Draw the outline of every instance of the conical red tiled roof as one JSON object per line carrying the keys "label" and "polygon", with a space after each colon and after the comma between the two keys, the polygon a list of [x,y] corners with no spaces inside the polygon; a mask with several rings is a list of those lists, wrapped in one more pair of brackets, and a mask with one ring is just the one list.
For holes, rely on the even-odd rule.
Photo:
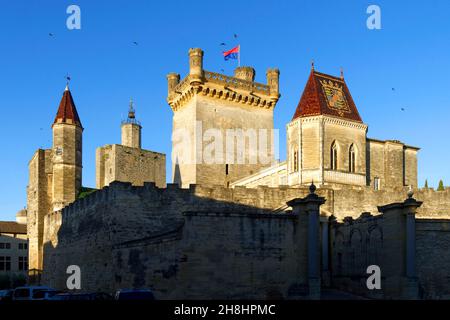
{"label": "conical red tiled roof", "polygon": [[362,122],[361,118],[352,98],[344,79],[317,72],[313,69],[311,72],[308,80],[292,120],[297,118],[318,115],[329,115],[355,121]]}
{"label": "conical red tiled roof", "polygon": [[60,102],[59,107],[53,124],[59,123],[74,124],[82,127],[82,125],[75,106],[70,90],[67,87]]}

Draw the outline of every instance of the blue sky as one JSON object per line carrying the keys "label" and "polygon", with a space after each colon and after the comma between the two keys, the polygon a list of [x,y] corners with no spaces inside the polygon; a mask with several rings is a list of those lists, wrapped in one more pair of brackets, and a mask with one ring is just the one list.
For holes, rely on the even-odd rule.
{"label": "blue sky", "polygon": [[[95,187],[95,147],[120,142],[120,121],[125,118],[130,97],[134,99],[138,117],[143,125],[143,148],[171,154],[170,140],[172,112],[165,99],[167,90],[166,73],[177,72],[184,76],[188,69],[187,52],[190,47],[201,47],[205,52],[204,65],[206,70],[217,71],[223,70],[231,75],[236,65],[234,61],[224,62],[219,44],[226,41],[228,48],[241,43],[241,65],[252,65],[256,70],[256,81],[265,82],[265,70],[270,67],[279,67],[281,98],[275,110],[275,127],[280,129],[280,156],[285,157],[285,124],[291,119],[308,76],[312,58],[318,71],[338,75],[342,65],[347,83],[364,122],[369,125],[369,137],[381,139],[396,139],[422,148],[419,154],[419,185],[427,178],[431,187],[436,185],[441,178],[448,184],[450,177],[449,161],[450,151],[447,135],[450,116],[450,58],[450,44],[449,1],[262,1],[103,1],[85,0],[31,1],[16,0],[0,3],[0,108],[3,121],[0,130],[2,141],[0,163],[0,220],[13,220],[16,211],[26,206],[26,187],[28,179],[28,162],[36,149],[51,147],[51,127],[65,84],[64,76],[68,73],[72,76],[71,90],[84,127],[83,166],[83,185]],[[366,26],[366,9],[371,3],[381,7],[382,30],[369,30]],[[81,30],[68,30],[66,26],[66,9],[71,3],[81,7]],[[237,42],[232,36],[238,34]]]}

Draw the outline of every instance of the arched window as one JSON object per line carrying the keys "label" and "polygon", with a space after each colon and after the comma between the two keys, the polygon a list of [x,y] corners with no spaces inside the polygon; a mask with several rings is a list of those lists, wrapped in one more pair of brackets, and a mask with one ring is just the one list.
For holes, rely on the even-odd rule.
{"label": "arched window", "polygon": [[331,154],[330,158],[331,166],[331,170],[337,170],[338,164],[338,148],[336,142],[333,142],[331,146]]}
{"label": "arched window", "polygon": [[355,150],[354,145],[352,144],[349,149],[349,172],[355,173],[356,164],[355,166],[356,161]]}

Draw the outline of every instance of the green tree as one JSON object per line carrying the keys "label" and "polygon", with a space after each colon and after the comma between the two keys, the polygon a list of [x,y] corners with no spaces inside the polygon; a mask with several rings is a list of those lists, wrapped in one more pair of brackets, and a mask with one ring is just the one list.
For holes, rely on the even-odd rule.
{"label": "green tree", "polygon": [[444,186],[442,178],[439,182],[439,184],[437,190],[438,191],[444,191]]}
{"label": "green tree", "polygon": [[430,188],[428,186],[428,182],[426,178],[424,188],[426,189]]}

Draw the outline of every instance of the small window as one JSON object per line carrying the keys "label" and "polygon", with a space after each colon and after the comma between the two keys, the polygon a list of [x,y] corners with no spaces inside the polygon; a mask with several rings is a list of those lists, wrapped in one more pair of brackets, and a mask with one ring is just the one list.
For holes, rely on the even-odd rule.
{"label": "small window", "polygon": [[380,178],[376,177],[374,179],[374,190],[380,190]]}
{"label": "small window", "polygon": [[27,244],[25,243],[19,243],[18,245],[18,249],[21,250],[26,250],[27,248],[26,249]]}
{"label": "small window", "polygon": [[28,270],[28,258],[26,257],[19,257],[18,264],[18,268],[20,271],[24,271]]}
{"label": "small window", "polygon": [[9,249],[11,248],[11,244],[9,243],[0,243],[0,249]]}
{"label": "small window", "polygon": [[296,149],[294,149],[293,154],[293,171],[296,172],[298,171],[298,150]]}
{"label": "small window", "polygon": [[229,166],[227,163],[225,166],[225,174],[228,175],[229,173]]}
{"label": "small window", "polygon": [[55,153],[58,157],[59,156],[63,154],[63,148],[61,147],[56,147],[55,149]]}
{"label": "small window", "polygon": [[356,166],[355,164],[356,160],[355,151],[354,145],[352,144],[349,149],[349,172],[354,173],[355,171]]}
{"label": "small window", "polygon": [[331,148],[330,162],[331,164],[331,170],[337,170],[338,168],[338,148],[336,142],[333,142]]}
{"label": "small window", "polygon": [[0,271],[10,271],[11,269],[11,257],[7,256],[0,256]]}

